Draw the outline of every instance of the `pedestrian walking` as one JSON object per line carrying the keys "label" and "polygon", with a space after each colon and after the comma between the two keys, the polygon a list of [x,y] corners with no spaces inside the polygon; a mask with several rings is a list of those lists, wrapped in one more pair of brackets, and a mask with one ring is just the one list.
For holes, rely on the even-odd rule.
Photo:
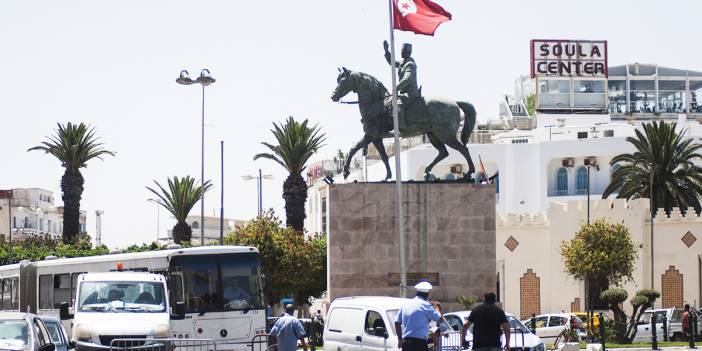
{"label": "pedestrian walking", "polygon": [[684,311],[682,315],[682,327],[685,338],[689,338],[690,334],[691,336],[690,321],[691,320],[690,305],[685,303],[684,307]]}
{"label": "pedestrian walking", "polygon": [[461,332],[461,340],[465,340],[466,333],[470,326],[474,324],[473,335],[473,342],[472,351],[500,351],[501,347],[501,341],[500,339],[501,331],[504,332],[505,338],[504,350],[509,351],[510,345],[510,328],[504,311],[495,305],[496,297],[494,293],[489,292],[484,295],[484,302],[472,310]]}
{"label": "pedestrian walking", "polygon": [[307,344],[305,340],[306,334],[305,330],[301,322],[297,318],[293,316],[295,308],[292,304],[285,305],[285,314],[276,321],[270,333],[273,338],[272,343],[277,344],[278,351],[297,351],[297,341],[299,340],[301,343],[304,351],[307,351]]}
{"label": "pedestrian walking", "polygon": [[429,294],[432,289],[432,285],[427,282],[421,282],[415,285],[416,292],[416,296],[401,307],[398,312],[395,319],[395,329],[398,336],[398,347],[405,351],[426,351],[428,348],[429,325],[431,321],[438,321],[441,317],[441,306],[438,301],[429,302]]}

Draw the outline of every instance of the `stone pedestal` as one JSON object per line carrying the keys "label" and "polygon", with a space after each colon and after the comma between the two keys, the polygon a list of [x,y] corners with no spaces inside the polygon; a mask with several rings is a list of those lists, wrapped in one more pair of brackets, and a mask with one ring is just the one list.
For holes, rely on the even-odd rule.
{"label": "stone pedestal", "polygon": [[[432,297],[446,304],[447,311],[460,309],[455,300],[458,295],[475,295],[481,297],[486,291],[496,291],[495,190],[495,185],[479,185],[460,183],[403,183],[404,225],[406,234],[408,283],[410,287],[422,280],[427,280],[435,286]],[[399,296],[399,238],[396,225],[395,183],[352,183],[331,185],[329,189],[329,290],[330,299],[346,296],[369,295]],[[409,288],[408,296],[414,296],[414,289]]]}

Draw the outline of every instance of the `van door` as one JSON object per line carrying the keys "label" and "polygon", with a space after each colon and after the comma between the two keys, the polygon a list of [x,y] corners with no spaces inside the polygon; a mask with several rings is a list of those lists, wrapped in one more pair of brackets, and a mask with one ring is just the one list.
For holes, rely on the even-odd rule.
{"label": "van door", "polygon": [[[376,334],[376,329],[383,328],[388,336],[392,332],[388,330],[388,327],[384,321],[382,315],[376,310],[370,309],[366,311],[364,322],[364,332],[362,336],[361,345],[364,350],[377,350],[375,351],[385,350],[385,346],[388,341],[382,334]],[[392,349],[394,345],[387,345],[388,348]]]}
{"label": "van door", "polygon": [[345,307],[333,307],[329,313],[324,336],[324,351],[362,351],[364,317],[363,310],[359,308]]}

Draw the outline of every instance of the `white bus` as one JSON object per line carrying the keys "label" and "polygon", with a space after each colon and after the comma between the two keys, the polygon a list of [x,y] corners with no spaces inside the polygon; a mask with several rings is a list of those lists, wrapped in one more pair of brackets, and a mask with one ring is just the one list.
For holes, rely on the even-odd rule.
{"label": "white bus", "polygon": [[22,311],[59,317],[59,308],[62,302],[67,302],[72,312],[79,273],[116,271],[119,265],[123,270],[150,272],[164,275],[168,279],[169,299],[173,307],[183,304],[185,312],[184,319],[173,318],[170,323],[172,337],[186,339],[211,339],[215,341],[218,350],[250,350],[253,336],[266,332],[266,321],[262,274],[258,249],[251,247],[227,246],[200,247],[74,258],[47,259],[35,262],[24,261],[18,264],[0,266],[0,310]]}

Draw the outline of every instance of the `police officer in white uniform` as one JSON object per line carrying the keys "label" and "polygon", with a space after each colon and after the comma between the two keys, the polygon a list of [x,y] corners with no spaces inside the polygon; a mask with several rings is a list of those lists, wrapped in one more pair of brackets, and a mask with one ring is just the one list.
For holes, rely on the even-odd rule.
{"label": "police officer in white uniform", "polygon": [[431,284],[427,282],[421,282],[415,285],[416,292],[416,296],[401,307],[395,319],[395,327],[398,338],[398,347],[405,351],[426,351],[428,347],[429,325],[431,321],[438,321],[442,318],[441,311],[441,307],[438,301],[429,302],[429,294],[432,288]]}

